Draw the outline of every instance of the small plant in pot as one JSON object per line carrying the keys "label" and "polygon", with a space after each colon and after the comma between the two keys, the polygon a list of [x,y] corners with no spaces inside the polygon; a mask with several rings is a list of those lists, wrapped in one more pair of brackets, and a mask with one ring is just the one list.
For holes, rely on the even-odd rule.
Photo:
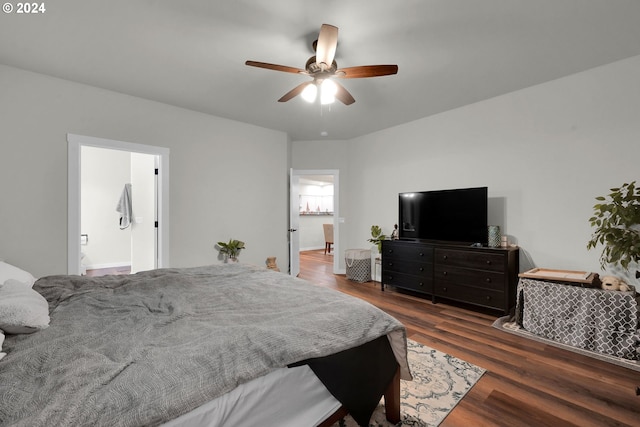
{"label": "small plant in pot", "polygon": [[371,237],[372,238],[368,239],[368,242],[375,244],[378,250],[378,253],[381,254],[382,252],[382,241],[386,240],[387,236],[382,233],[382,229],[377,225],[373,225],[372,227],[371,225]]}
{"label": "small plant in pot", "polygon": [[[589,219],[590,225],[596,229],[587,245],[587,249],[593,249],[600,244],[604,246],[600,259],[601,266],[603,270],[607,264],[618,265],[628,271],[629,267],[635,265],[637,269],[640,261],[640,190],[634,181],[624,184],[618,188],[612,188],[610,194],[606,197],[600,196],[595,199],[599,202],[594,205],[594,215]],[[635,277],[640,279],[640,272],[636,271]]]}
{"label": "small plant in pot", "polygon": [[220,254],[225,257],[225,261],[237,262],[237,258],[240,252],[240,250],[245,248],[245,243],[241,241],[234,239],[230,239],[228,243],[222,242],[217,242],[218,249]]}

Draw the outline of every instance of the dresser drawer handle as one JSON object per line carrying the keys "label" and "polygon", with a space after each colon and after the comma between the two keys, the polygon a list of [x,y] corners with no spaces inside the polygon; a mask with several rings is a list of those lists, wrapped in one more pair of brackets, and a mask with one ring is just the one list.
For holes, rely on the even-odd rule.
{"label": "dresser drawer handle", "polygon": [[447,276],[448,272],[446,271],[444,271],[443,274],[445,276]]}
{"label": "dresser drawer handle", "polygon": [[424,284],[425,283],[421,282],[419,284],[420,287],[424,286]]}
{"label": "dresser drawer handle", "polygon": [[389,262],[388,265],[389,266],[393,266],[394,265],[393,262]]}
{"label": "dresser drawer handle", "polygon": [[491,283],[491,278],[486,278],[486,282],[489,283]]}
{"label": "dresser drawer handle", "polygon": [[491,296],[486,296],[486,300],[489,301],[491,300]]}
{"label": "dresser drawer handle", "polygon": [[487,265],[491,265],[493,263],[489,260],[487,260],[486,263]]}
{"label": "dresser drawer handle", "polygon": [[448,259],[448,257],[449,256],[445,255],[443,257],[444,260]]}
{"label": "dresser drawer handle", "polygon": [[425,268],[421,267],[420,266],[419,271],[423,272],[425,270],[423,269]]}
{"label": "dresser drawer handle", "polygon": [[422,253],[419,253],[419,256],[422,257],[424,256],[424,253],[420,252]]}
{"label": "dresser drawer handle", "polygon": [[448,291],[447,290],[447,287],[443,287],[442,290],[444,292]]}

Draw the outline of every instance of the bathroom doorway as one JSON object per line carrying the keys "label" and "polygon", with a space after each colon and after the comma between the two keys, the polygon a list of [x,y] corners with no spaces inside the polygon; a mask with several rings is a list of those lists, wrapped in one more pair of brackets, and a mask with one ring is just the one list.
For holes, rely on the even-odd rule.
{"label": "bathroom doorway", "polygon": [[[69,134],[69,171],[68,268],[69,274],[84,274],[92,270],[113,274],[134,272],[168,266],[168,149],[164,148]],[[131,205],[130,215],[126,224],[121,223],[121,214],[115,210],[125,193],[125,187],[128,183]]]}

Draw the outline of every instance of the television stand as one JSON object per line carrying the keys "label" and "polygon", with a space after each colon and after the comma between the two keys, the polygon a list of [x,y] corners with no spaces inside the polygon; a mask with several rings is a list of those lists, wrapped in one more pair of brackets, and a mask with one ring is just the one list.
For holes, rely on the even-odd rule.
{"label": "television stand", "polygon": [[428,242],[397,240],[384,240],[382,244],[382,276],[381,287],[388,285],[430,296],[435,304],[439,299],[456,301],[503,312],[507,315],[515,305],[515,299],[519,268],[519,248],[499,248],[477,247],[445,242]]}

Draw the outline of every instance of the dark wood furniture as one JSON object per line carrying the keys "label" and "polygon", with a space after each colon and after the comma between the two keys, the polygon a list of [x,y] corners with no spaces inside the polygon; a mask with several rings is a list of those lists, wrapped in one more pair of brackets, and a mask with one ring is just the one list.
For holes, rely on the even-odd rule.
{"label": "dark wood furniture", "polygon": [[514,307],[519,268],[519,248],[500,248],[474,247],[451,243],[402,240],[386,240],[382,246],[382,290],[385,284],[431,296],[433,303],[439,298],[457,301],[508,313]]}
{"label": "dark wood furniture", "polygon": [[505,332],[492,326],[499,314],[471,310],[466,306],[449,304],[444,300],[437,304],[416,294],[389,287],[382,293],[378,283],[354,283],[341,274],[333,274],[333,262],[320,251],[301,251],[300,262],[300,277],[309,280],[316,285],[332,288],[367,301],[394,316],[406,326],[409,338],[422,344],[478,365],[488,370],[443,421],[440,427],[487,426],[500,427],[527,426],[571,426],[592,427],[637,425],[640,414],[640,398],[636,394],[636,388],[640,386],[640,372],[557,347]]}

